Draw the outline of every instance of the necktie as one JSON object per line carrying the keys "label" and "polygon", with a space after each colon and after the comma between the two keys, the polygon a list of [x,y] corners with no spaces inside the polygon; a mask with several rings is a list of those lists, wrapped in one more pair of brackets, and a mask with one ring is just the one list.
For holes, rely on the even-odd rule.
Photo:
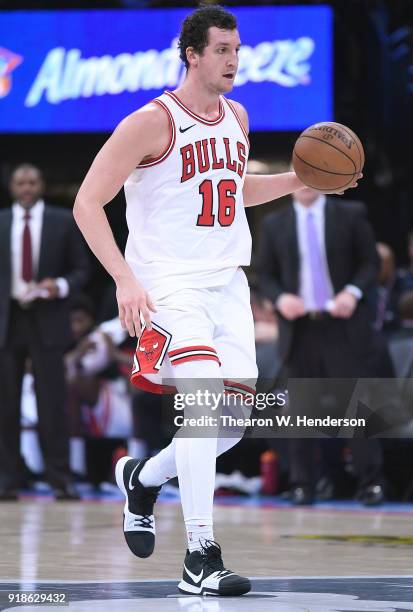
{"label": "necktie", "polygon": [[30,213],[26,210],[24,218],[24,222],[25,222],[22,239],[22,279],[26,282],[30,282],[33,277],[32,252],[32,244],[30,227],[29,223],[30,217]]}
{"label": "necktie", "polygon": [[307,216],[307,234],[309,261],[312,280],[314,298],[317,309],[324,310],[327,302],[330,296],[328,281],[324,263],[322,257],[313,213],[309,212]]}

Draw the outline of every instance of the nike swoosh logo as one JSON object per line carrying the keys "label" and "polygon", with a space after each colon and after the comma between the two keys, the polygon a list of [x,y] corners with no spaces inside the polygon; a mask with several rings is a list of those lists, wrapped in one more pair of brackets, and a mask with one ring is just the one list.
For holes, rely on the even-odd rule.
{"label": "nike swoosh logo", "polygon": [[203,576],[204,570],[201,570],[201,572],[198,576],[194,574],[189,570],[188,569],[184,563],[184,568],[187,573],[189,576],[193,581],[193,582],[198,583],[201,581]]}
{"label": "nike swoosh logo", "polygon": [[135,487],[136,486],[132,486],[132,483],[133,475],[136,470],[139,466],[141,462],[139,461],[138,463],[133,470],[130,476],[129,483],[128,487],[131,492]]}
{"label": "nike swoosh logo", "polygon": [[186,128],[179,127],[180,134],[181,133],[183,133],[195,126],[197,124],[194,124]]}

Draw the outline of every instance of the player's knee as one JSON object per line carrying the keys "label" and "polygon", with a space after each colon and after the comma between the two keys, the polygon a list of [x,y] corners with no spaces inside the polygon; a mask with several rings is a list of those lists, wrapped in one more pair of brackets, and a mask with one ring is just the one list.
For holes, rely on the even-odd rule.
{"label": "player's knee", "polygon": [[190,361],[174,366],[174,384],[180,394],[193,394],[199,392],[204,392],[216,395],[219,394],[223,395],[224,389],[224,385],[219,364],[215,361],[211,360],[198,360],[194,361]]}

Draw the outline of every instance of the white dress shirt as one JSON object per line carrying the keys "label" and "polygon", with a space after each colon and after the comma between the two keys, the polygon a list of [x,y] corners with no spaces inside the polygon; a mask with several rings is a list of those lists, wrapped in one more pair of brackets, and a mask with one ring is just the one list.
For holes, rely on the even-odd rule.
{"label": "white dress shirt", "polygon": [[[329,292],[329,301],[333,298],[334,294],[327,263],[327,259],[325,249],[325,229],[324,211],[326,200],[325,196],[320,195],[311,206],[305,206],[295,199],[293,204],[296,214],[298,246],[300,262],[299,271],[299,295],[303,300],[307,311],[313,311],[318,309],[315,301],[308,248],[307,227],[307,218],[309,213],[313,214],[321,254],[322,264],[325,269]],[[327,310],[327,303],[324,308]]]}
{"label": "white dress shirt", "polygon": [[[331,309],[333,305],[334,291],[329,271],[326,252],[325,239],[325,211],[326,199],[325,195],[321,194],[310,206],[305,206],[295,199],[293,204],[296,214],[298,246],[300,262],[299,271],[299,295],[303,300],[307,311],[313,311],[318,309],[315,301],[309,254],[308,249],[307,224],[307,217],[310,212],[313,216],[321,253],[322,265],[324,266],[329,290],[329,298],[324,307],[327,311]],[[348,285],[344,288],[354,295],[357,299],[361,299],[362,293],[360,289],[352,285]]]}
{"label": "white dress shirt", "polygon": [[[12,207],[11,248],[11,297],[17,300],[22,300],[31,287],[30,283],[25,282],[22,277],[22,257],[23,233],[25,225],[25,219],[26,209],[17,202]],[[39,264],[44,209],[45,205],[43,200],[38,200],[29,210],[30,215],[29,224],[31,236],[33,281],[36,277]],[[66,278],[57,278],[56,281],[58,288],[58,298],[65,298],[69,293],[69,286]]]}

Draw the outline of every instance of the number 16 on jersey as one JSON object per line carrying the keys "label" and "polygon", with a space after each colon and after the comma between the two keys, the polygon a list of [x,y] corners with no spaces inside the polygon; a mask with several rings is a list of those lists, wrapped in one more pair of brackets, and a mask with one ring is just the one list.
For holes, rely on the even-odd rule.
{"label": "number 16 on jersey", "polygon": [[215,220],[216,216],[220,225],[224,227],[229,226],[233,223],[235,217],[236,197],[237,185],[233,179],[221,179],[217,185],[215,194],[212,180],[206,179],[199,186],[199,192],[202,197],[202,207],[201,212],[198,216],[197,221],[197,226],[206,226],[211,227],[215,225]]}

